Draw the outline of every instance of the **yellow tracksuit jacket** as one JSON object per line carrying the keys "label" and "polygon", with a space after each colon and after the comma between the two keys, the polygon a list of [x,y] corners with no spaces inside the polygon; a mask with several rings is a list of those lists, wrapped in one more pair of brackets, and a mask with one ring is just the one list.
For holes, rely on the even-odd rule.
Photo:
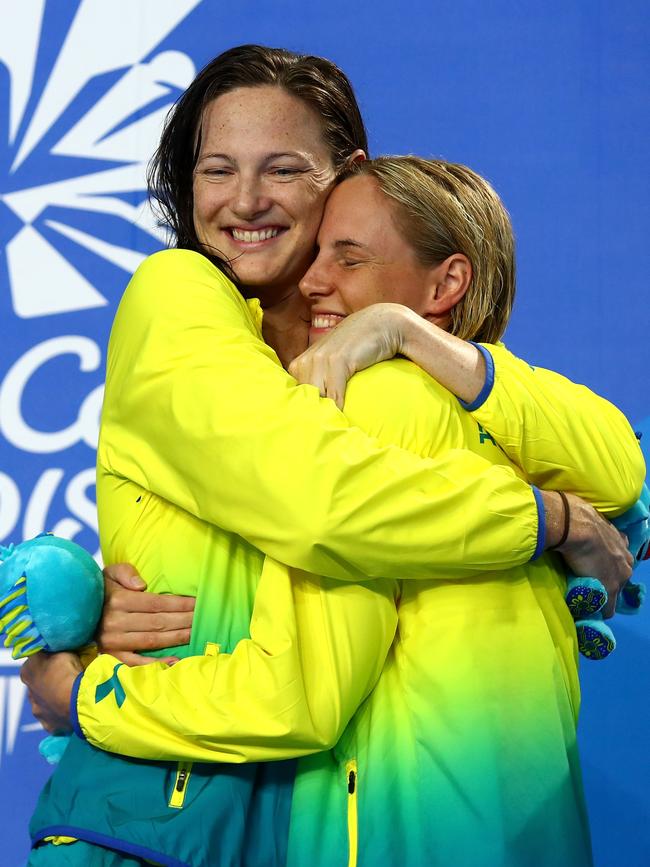
{"label": "yellow tracksuit jacket", "polygon": [[[531,481],[580,493],[608,515],[623,511],[637,497],[644,475],[642,456],[626,421],[611,405],[549,371],[533,370],[500,347],[491,347],[493,382],[485,401],[463,420],[453,436],[413,402],[400,402],[402,377],[416,378],[423,396],[444,405],[445,425],[462,415],[456,403],[404,361],[381,365],[357,378],[351,413],[360,424],[368,416],[375,441],[359,430],[309,386],[296,386],[261,339],[259,307],[247,303],[204,257],[185,251],[168,251],[151,257],[137,272],[120,307],[112,336],[98,462],[98,499],[102,547],[107,560],[131,560],[146,577],[152,590],[197,594],[194,654],[206,640],[226,651],[209,658],[185,660],[163,673],[158,665],[130,670],[104,655],[95,660],[78,683],[77,728],[96,747],[148,758],[243,762],[302,755],[333,746],[378,677],[395,632],[402,587],[390,579],[439,577],[468,595],[481,574],[500,566],[500,586],[526,579],[525,565],[544,543],[536,499],[514,465],[522,465]],[[561,581],[550,557],[542,568],[550,575],[558,630],[558,666],[576,712],[575,647],[559,593]],[[391,445],[395,426],[384,410],[393,403],[413,416],[402,444],[429,456],[423,459]],[[114,690],[97,690],[115,677]]]}

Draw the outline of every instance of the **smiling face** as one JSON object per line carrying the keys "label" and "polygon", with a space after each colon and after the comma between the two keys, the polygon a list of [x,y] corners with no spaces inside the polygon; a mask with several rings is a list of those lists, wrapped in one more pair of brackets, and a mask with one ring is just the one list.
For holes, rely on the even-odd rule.
{"label": "smiling face", "polygon": [[193,178],[194,222],[199,240],[208,252],[215,251],[230,262],[240,282],[261,298],[263,303],[272,304],[293,290],[313,259],[315,240],[327,196],[334,182],[335,172],[318,116],[301,100],[275,85],[235,89],[219,97],[208,105],[203,114],[200,149]]}
{"label": "smiling face", "polygon": [[380,189],[377,181],[370,176],[361,175],[344,181],[333,191],[327,203],[318,236],[319,251],[316,259],[300,283],[300,291],[312,302],[310,344],[333,328],[346,316],[372,304],[382,302],[402,303],[424,317],[430,312],[431,302],[435,295],[436,269],[421,264],[414,250],[403,237],[394,221],[394,207]]}

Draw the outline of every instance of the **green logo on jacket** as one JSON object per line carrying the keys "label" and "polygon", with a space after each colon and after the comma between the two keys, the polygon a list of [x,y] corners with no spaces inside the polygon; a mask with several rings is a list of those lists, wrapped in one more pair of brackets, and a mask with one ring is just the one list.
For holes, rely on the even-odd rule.
{"label": "green logo on jacket", "polygon": [[119,668],[124,664],[119,662],[115,667],[112,676],[107,680],[97,686],[95,694],[95,704],[100,702],[115,691],[115,700],[119,709],[124,702],[126,697],[124,689],[121,684],[117,673]]}
{"label": "green logo on jacket", "polygon": [[480,442],[481,446],[484,442],[489,441],[493,443],[496,447],[497,443],[496,442],[489,432],[488,432],[478,423]]}

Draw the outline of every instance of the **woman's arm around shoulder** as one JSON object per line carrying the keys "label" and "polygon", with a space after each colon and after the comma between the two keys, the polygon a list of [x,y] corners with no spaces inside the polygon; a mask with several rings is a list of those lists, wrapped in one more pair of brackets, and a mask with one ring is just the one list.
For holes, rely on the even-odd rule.
{"label": "woman's arm around shoulder", "polygon": [[[175,250],[154,255],[137,270],[120,306],[111,337],[98,460],[105,471],[129,479],[210,523],[239,534],[265,553],[300,569],[344,579],[365,580],[369,577],[429,577],[433,568],[458,574],[524,563],[535,554],[539,539],[539,513],[533,490],[506,468],[494,466],[462,450],[427,461],[396,447],[380,447],[373,439],[351,425],[333,403],[321,399],[314,387],[298,386],[261,338],[255,314],[230,282],[206,258],[192,252]],[[439,514],[459,512],[455,538],[437,532]],[[480,496],[485,508],[468,516],[461,507],[470,490]],[[485,529],[493,526],[498,515],[512,543],[504,554],[503,540]],[[459,545],[469,553],[466,564],[456,562]]]}
{"label": "woman's arm around shoulder", "polygon": [[613,517],[629,508],[638,498],[645,478],[646,468],[638,440],[623,413],[611,403],[584,386],[575,383],[554,371],[532,366],[512,354],[502,345],[478,345],[478,349],[489,356],[487,363],[492,371],[492,380],[485,392],[485,398],[468,407],[478,422],[490,432],[512,460],[523,469],[530,481],[543,488],[570,492],[584,499],[606,516]]}
{"label": "woman's arm around shoulder", "polygon": [[[380,581],[369,586],[316,579],[304,573],[294,573],[268,558],[258,588],[251,623],[251,638],[239,642],[230,654],[220,652],[217,646],[208,646],[204,657],[190,657],[168,667],[160,663],[130,668],[106,653],[99,656],[74,680],[78,669],[70,654],[41,655],[25,664],[23,672],[36,713],[48,726],[60,728],[68,715],[67,702],[74,731],[100,749],[143,758],[234,762],[276,760],[327,749],[336,743],[356,709],[371,690],[379,676],[396,630],[396,582]],[[58,674],[66,682],[59,688],[56,682]]]}
{"label": "woman's arm around shoulder", "polygon": [[322,395],[332,397],[342,406],[347,380],[357,371],[398,354],[410,359],[460,399],[462,404],[497,441],[512,461],[521,468],[530,482],[544,488],[569,491],[585,499],[605,515],[613,516],[625,510],[637,499],[645,476],[645,463],[635,436],[623,414],[617,408],[588,389],[552,371],[533,367],[510,353],[503,345],[481,345],[458,339],[399,304],[384,303],[371,306],[349,316],[322,340],[293,362],[291,369],[300,381],[315,383]]}

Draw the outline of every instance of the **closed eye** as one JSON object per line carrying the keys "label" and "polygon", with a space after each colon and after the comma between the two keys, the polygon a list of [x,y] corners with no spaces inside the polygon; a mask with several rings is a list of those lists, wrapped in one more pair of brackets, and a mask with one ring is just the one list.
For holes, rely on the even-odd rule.
{"label": "closed eye", "polygon": [[301,169],[290,167],[275,167],[270,170],[270,174],[280,177],[289,177],[304,173]]}
{"label": "closed eye", "polygon": [[198,173],[209,177],[213,177],[217,178],[229,176],[233,173],[231,169],[224,168],[220,167],[208,167],[196,171]]}

